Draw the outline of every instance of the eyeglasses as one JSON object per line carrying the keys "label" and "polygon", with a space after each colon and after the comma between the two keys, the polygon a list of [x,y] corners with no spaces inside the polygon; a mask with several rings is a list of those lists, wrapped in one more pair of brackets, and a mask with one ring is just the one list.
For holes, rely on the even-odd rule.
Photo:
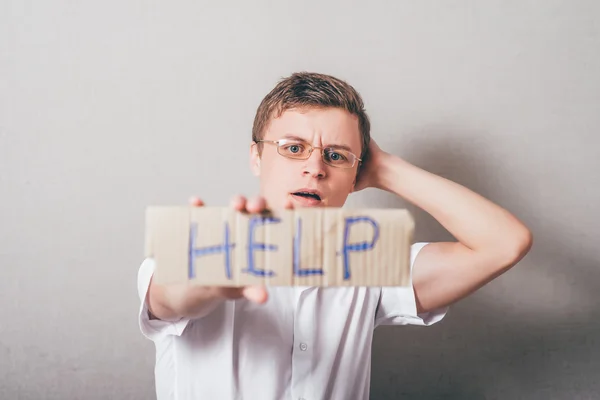
{"label": "eyeglasses", "polygon": [[315,147],[305,142],[292,139],[284,139],[280,140],[256,140],[255,143],[267,143],[277,145],[278,154],[291,159],[304,160],[309,159],[314,149],[320,149],[324,163],[337,168],[352,168],[358,160],[360,163],[362,160],[348,150],[332,147]]}

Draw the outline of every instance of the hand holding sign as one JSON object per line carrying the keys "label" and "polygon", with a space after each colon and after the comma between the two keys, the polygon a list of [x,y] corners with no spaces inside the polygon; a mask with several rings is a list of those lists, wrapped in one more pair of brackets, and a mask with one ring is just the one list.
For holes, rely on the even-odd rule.
{"label": "hand holding sign", "polygon": [[[225,286],[204,286],[200,289],[207,291],[212,297],[230,299],[245,298],[249,300],[260,304],[266,302],[268,295],[264,285],[248,285],[244,286],[229,287]],[[261,197],[248,200],[244,197],[239,195],[232,198],[230,205],[235,211],[251,214],[262,214],[267,208],[266,201]],[[194,197],[189,201],[192,206],[200,207],[204,206],[203,200]],[[292,209],[292,203],[286,204],[286,209]]]}
{"label": "hand holding sign", "polygon": [[[201,284],[190,284],[190,280],[185,279],[172,282],[161,282],[160,276],[165,270],[178,269],[177,263],[181,262],[184,257],[188,263],[191,250],[184,241],[184,246],[177,245],[166,247],[165,251],[155,255],[154,260],[157,264],[147,292],[149,311],[151,318],[158,318],[166,321],[171,320],[177,321],[182,315],[199,318],[207,314],[224,300],[244,298],[255,303],[261,304],[267,301],[268,294],[263,285],[249,285],[241,286]],[[194,230],[190,230],[189,212],[186,219],[182,220],[179,212],[166,212],[159,215],[149,215],[148,223],[157,230],[148,229],[146,245],[150,247],[169,241],[181,235],[181,227],[190,234],[198,234],[198,226],[194,225]],[[255,199],[248,202],[244,197],[236,196],[231,200],[231,210],[240,213],[261,213],[266,207],[264,199]],[[204,208],[203,200],[196,198],[191,198],[190,203],[194,211]],[[212,253],[216,253],[230,250],[226,242],[223,246],[213,246]],[[211,232],[211,226],[207,225],[201,228],[202,233]],[[190,268],[189,273],[197,273]],[[204,276],[200,272],[200,281]]]}
{"label": "hand holding sign", "polygon": [[235,197],[231,207],[149,207],[147,211],[147,226],[146,255],[155,259],[156,265],[155,279],[162,284],[187,282],[211,289],[222,297],[232,298],[247,297],[259,302],[266,300],[265,286],[404,286],[409,284],[410,272],[409,259],[414,223],[408,211],[395,209],[290,208],[267,211],[264,199],[247,200]]}

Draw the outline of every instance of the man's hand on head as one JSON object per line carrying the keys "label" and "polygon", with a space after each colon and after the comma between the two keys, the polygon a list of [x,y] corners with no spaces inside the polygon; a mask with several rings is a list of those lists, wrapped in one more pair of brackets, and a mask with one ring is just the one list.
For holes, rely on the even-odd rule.
{"label": "man's hand on head", "polygon": [[354,193],[367,188],[381,188],[381,183],[382,166],[384,166],[386,157],[391,156],[382,150],[371,137],[369,148],[365,155],[365,159],[360,167],[355,186]]}

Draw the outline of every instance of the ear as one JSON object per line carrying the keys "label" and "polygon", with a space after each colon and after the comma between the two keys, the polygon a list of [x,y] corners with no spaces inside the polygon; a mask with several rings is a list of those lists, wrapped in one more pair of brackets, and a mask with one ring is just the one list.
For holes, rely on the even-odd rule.
{"label": "ear", "polygon": [[351,193],[353,193],[357,191],[356,189],[356,185],[360,178],[361,170],[361,164],[359,163],[357,170],[355,174],[354,179],[352,183],[351,189]]}
{"label": "ear", "polygon": [[260,176],[260,161],[261,163],[260,155],[258,149],[258,145],[254,142],[253,142],[250,147],[250,167],[252,171],[255,176]]}

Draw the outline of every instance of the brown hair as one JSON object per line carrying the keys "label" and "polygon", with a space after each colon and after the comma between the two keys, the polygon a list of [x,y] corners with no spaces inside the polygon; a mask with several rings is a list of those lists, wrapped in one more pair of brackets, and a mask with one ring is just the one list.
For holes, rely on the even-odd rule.
{"label": "brown hair", "polygon": [[258,107],[253,124],[252,139],[256,141],[263,138],[267,127],[271,119],[279,117],[284,111],[294,108],[311,107],[330,107],[341,108],[358,117],[359,128],[361,136],[362,147],[360,157],[364,163],[370,140],[370,122],[365,110],[363,100],[357,91],[349,84],[335,77],[318,73],[298,72],[282,80],[267,94]]}

